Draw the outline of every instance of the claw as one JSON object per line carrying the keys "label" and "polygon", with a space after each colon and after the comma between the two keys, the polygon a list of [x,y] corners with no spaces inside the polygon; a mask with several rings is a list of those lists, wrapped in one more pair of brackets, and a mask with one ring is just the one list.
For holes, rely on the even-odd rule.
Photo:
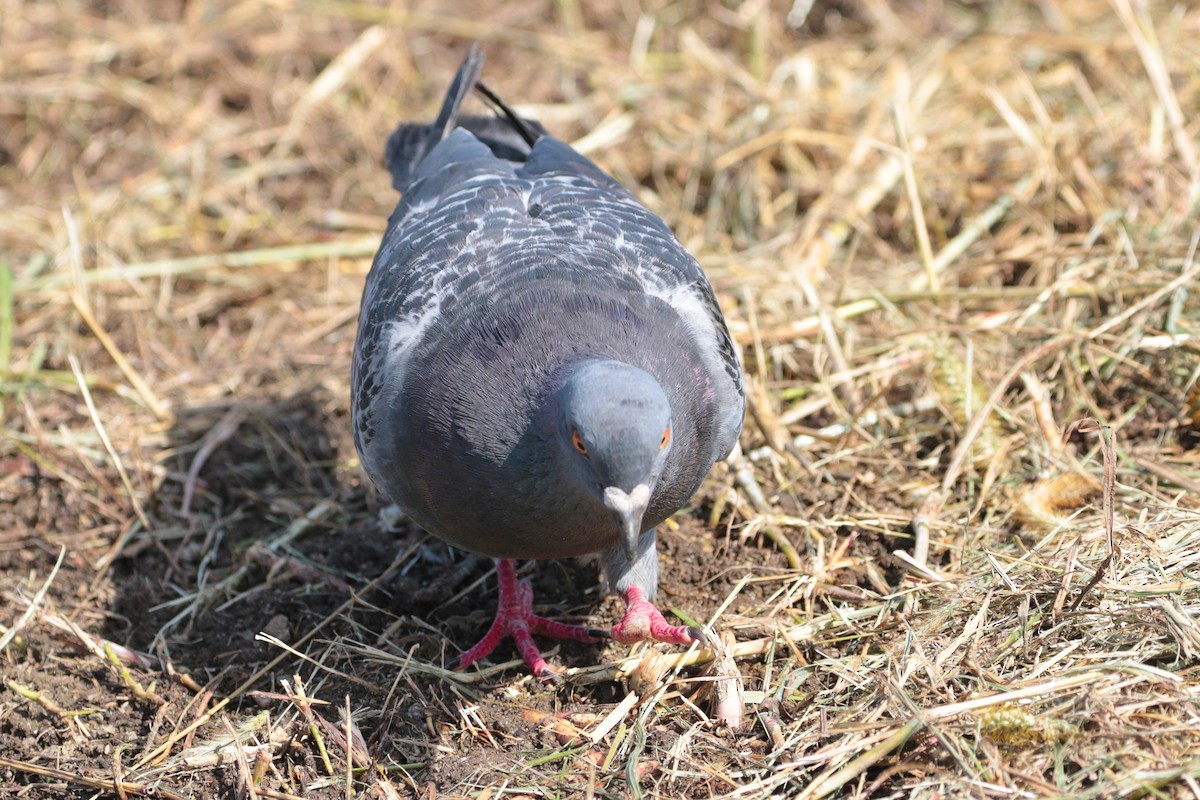
{"label": "claw", "polygon": [[563,677],[551,667],[546,666],[537,676],[544,686],[561,686],[563,683]]}
{"label": "claw", "polygon": [[485,636],[475,645],[454,659],[452,669],[461,671],[490,654],[506,638],[511,636],[518,651],[536,677],[548,684],[557,684],[562,679],[545,661],[532,638],[533,634],[588,643],[593,643],[607,637],[609,633],[591,628],[563,623],[533,614],[532,606],[533,593],[530,584],[517,581],[515,564],[511,559],[496,560],[499,589],[499,602],[495,618]]}
{"label": "claw", "polygon": [[632,643],[648,639],[677,644],[689,644],[695,641],[705,642],[706,638],[703,632],[693,626],[673,626],[666,621],[662,614],[646,597],[645,593],[638,587],[631,587],[626,592],[627,609],[624,618],[612,629],[612,637],[621,643]]}

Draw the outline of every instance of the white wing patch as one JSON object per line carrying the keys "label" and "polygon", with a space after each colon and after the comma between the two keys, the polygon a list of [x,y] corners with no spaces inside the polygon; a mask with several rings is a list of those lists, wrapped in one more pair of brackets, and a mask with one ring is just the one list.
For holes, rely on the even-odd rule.
{"label": "white wing patch", "polygon": [[[706,402],[717,402],[726,406],[717,435],[715,459],[726,458],[736,442],[744,412],[744,391],[742,387],[740,358],[728,335],[713,318],[715,299],[700,295],[691,285],[674,284],[669,286],[654,282],[644,271],[641,276],[647,293],[662,300],[676,310],[690,337],[697,344],[699,352],[706,363],[708,375],[705,396]],[[725,376],[729,376],[730,384],[724,389]]]}
{"label": "white wing patch", "polygon": [[664,301],[678,312],[690,336],[697,344],[709,366],[712,375],[716,376],[725,372],[719,347],[719,333],[714,326],[708,300],[700,296],[688,285],[678,285],[667,286],[656,283],[643,273],[643,284],[647,293]]}
{"label": "white wing patch", "polygon": [[[405,318],[386,322],[378,331],[379,344],[373,352],[370,364],[365,367],[368,374],[389,376],[377,387],[377,392],[365,407],[358,409],[364,423],[374,426],[370,421],[373,416],[380,414],[393,415],[399,410],[401,390],[407,385],[405,377],[414,348],[419,344],[440,315],[440,300],[433,300],[418,313]],[[361,457],[370,475],[382,468],[378,461],[379,447],[389,448],[390,442],[380,442],[376,436],[361,449]]]}
{"label": "white wing patch", "polygon": [[662,300],[678,311],[693,337],[705,344],[708,350],[707,340],[715,340],[715,332],[712,328],[707,303],[686,285],[662,286],[647,280],[643,273],[643,281],[647,293]]}
{"label": "white wing patch", "polygon": [[402,374],[412,348],[422,339],[425,332],[440,314],[440,300],[434,299],[419,313],[400,320],[395,320],[385,323],[382,336],[386,342],[386,346],[382,354],[389,374]]}

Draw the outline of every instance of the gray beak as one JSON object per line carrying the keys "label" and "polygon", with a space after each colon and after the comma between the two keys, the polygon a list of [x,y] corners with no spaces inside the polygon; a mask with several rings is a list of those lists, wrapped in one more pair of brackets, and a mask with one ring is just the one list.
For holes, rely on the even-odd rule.
{"label": "gray beak", "polygon": [[622,528],[622,544],[626,557],[631,563],[636,560],[641,532],[642,522],[650,497],[650,490],[647,484],[639,484],[628,493],[617,487],[607,487],[604,491],[604,503],[613,512]]}

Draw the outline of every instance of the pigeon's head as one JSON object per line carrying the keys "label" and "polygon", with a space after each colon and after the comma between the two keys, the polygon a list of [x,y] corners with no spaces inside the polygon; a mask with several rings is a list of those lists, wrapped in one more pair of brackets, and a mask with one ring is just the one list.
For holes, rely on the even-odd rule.
{"label": "pigeon's head", "polygon": [[611,512],[620,528],[622,545],[631,561],[635,558],[644,514],[671,447],[671,409],[667,396],[656,379],[643,370],[621,362],[605,360],[586,362],[576,367],[562,388],[559,406],[561,410],[560,439],[575,474],[589,492]]}

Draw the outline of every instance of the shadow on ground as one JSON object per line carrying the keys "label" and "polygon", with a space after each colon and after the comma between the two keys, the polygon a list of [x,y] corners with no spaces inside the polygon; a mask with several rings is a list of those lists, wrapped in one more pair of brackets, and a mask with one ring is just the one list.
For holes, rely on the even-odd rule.
{"label": "shadow on ground", "polygon": [[[388,513],[355,467],[346,417],[326,391],[315,389],[274,402],[201,407],[181,413],[172,432],[166,479],[152,502],[158,519],[178,522],[132,538],[114,566],[115,597],[102,636],[155,655],[218,698],[236,694],[234,709],[243,721],[264,708],[276,716],[298,713],[295,704],[280,695],[299,674],[310,697],[332,704],[315,710],[336,727],[348,702],[371,758],[407,767],[428,777],[456,768],[454,760],[434,759],[440,731],[459,725],[463,707],[484,693],[516,683],[549,708],[576,699],[602,703],[624,695],[614,684],[546,691],[531,681],[520,666],[470,687],[399,668],[394,662],[408,654],[440,666],[485,632],[495,604],[490,561],[455,551]],[[603,624],[618,606],[602,603],[596,567],[579,561],[557,561],[528,565],[541,610],[561,618]],[[563,643],[552,660],[561,666],[591,665],[605,656],[603,646]],[[693,605],[683,581],[710,575],[681,569],[665,589],[677,604]],[[666,548],[693,550],[688,562],[704,570],[701,544],[667,533]],[[502,716],[500,728],[536,735],[536,727],[511,706]],[[295,749],[296,765],[312,764],[317,754],[309,741]],[[363,655],[363,647],[389,655],[391,662]],[[265,633],[305,656],[300,657],[261,636]],[[458,769],[478,769],[478,753],[473,764],[464,759]],[[514,657],[505,644],[494,659]],[[719,601],[726,580],[711,589]],[[459,782],[464,774],[439,775]],[[693,604],[708,611],[712,600]]]}

